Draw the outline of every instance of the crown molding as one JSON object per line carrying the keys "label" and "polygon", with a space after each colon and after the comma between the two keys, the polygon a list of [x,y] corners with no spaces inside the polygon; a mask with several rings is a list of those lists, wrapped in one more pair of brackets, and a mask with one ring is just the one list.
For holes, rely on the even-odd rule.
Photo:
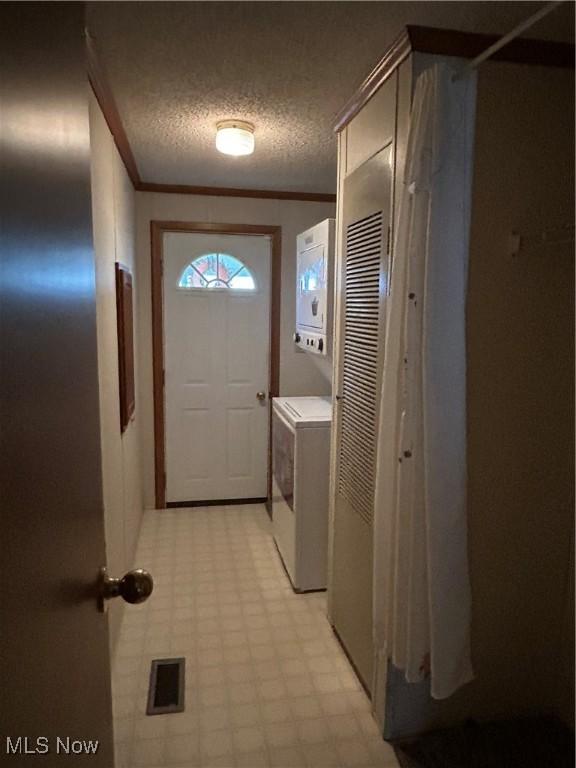
{"label": "crown molding", "polygon": [[133,186],[136,191],[170,194],[179,194],[285,200],[336,203],[336,194],[306,192],[229,188],[157,183],[143,181],[140,176],[137,165],[103,66],[101,62],[93,39],[86,29],[86,56],[88,79]]}
{"label": "crown molding", "polygon": [[376,65],[337,114],[333,128],[334,133],[340,132],[364,106],[395,70],[408,56],[413,50],[407,28],[405,28],[383,55]]}
{"label": "crown molding", "polygon": [[153,183],[147,182],[140,182],[136,187],[136,191],[170,194],[177,194],[236,197],[266,199],[287,200],[311,202],[321,202],[336,203],[336,194],[319,193],[248,189],[240,188],[210,187]]}
{"label": "crown molding", "polygon": [[[500,36],[464,32],[456,30],[408,25],[386,51],[373,69],[337,114],[333,127],[335,133],[341,132],[359,112],[397,68],[411,53],[415,52],[472,59],[499,40]],[[574,68],[574,48],[573,44],[524,38],[517,38],[495,53],[490,60],[513,63],[570,68]]]}
{"label": "crown molding", "polygon": [[132,152],[128,138],[124,129],[120,115],[103,66],[97,53],[94,41],[87,29],[85,33],[86,47],[86,59],[88,78],[93,91],[126,169],[135,190],[141,181],[136,162]]}

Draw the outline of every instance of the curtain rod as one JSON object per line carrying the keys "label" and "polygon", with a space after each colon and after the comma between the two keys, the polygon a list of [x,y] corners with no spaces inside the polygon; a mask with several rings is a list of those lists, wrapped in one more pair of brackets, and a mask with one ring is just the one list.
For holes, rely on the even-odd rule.
{"label": "curtain rod", "polygon": [[516,38],[523,32],[532,26],[564,2],[564,0],[555,0],[550,2],[519,24],[512,30],[502,37],[480,54],[465,65],[460,72],[453,76],[452,80],[456,81],[464,77],[499,50]]}

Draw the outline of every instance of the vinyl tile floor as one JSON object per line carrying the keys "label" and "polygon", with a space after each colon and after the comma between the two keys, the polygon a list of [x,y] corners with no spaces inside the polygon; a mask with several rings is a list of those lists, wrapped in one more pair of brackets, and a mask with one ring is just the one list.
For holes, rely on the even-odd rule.
{"label": "vinyl tile floor", "polygon": [[[150,570],[156,582],[151,599],[139,606],[126,606],[113,664],[113,687],[117,768],[177,766],[181,768],[256,768],[266,766],[282,768],[365,767],[391,768],[399,765],[390,746],[382,740],[370,712],[370,704],[327,621],[325,593],[295,594],[283,569],[272,538],[269,518],[262,504],[145,512],[135,563]],[[151,660],[168,657],[186,657],[186,705],[183,713],[145,716]]]}

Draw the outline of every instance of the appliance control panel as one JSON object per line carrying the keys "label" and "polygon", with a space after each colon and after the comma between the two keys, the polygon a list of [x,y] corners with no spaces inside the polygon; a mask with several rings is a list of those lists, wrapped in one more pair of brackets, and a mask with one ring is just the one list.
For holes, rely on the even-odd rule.
{"label": "appliance control panel", "polygon": [[328,351],[326,341],[326,337],[322,334],[308,332],[303,330],[299,331],[298,330],[294,333],[293,340],[297,346],[309,352],[322,355],[326,355]]}

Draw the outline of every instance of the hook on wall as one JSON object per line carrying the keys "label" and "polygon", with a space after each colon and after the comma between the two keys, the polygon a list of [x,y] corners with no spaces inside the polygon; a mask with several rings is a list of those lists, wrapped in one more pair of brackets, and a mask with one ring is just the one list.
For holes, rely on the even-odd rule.
{"label": "hook on wall", "polygon": [[533,246],[539,247],[550,246],[554,246],[574,244],[574,234],[575,228],[573,224],[561,226],[542,230],[539,234],[532,237],[528,237],[521,235],[518,231],[513,231],[509,234],[507,252],[509,256],[516,257],[528,247]]}

